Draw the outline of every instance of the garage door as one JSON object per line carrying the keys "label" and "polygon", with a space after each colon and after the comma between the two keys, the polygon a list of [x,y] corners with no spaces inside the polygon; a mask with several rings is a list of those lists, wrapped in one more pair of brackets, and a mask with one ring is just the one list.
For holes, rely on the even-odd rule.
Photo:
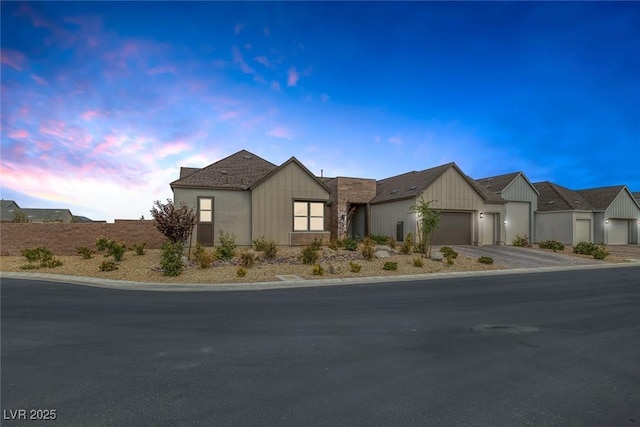
{"label": "garage door", "polygon": [[591,221],[588,219],[577,219],[576,222],[576,236],[575,243],[582,242],[591,242],[590,232],[591,226]]}
{"label": "garage door", "polygon": [[608,224],[605,225],[608,226],[608,240],[607,244],[614,245],[621,245],[629,243],[629,220],[620,220],[610,219]]}
{"label": "garage door", "polygon": [[483,230],[482,239],[482,245],[495,245],[495,214],[489,214],[485,213],[484,218],[480,220],[481,225]]}
{"label": "garage door", "polygon": [[506,212],[506,244],[512,244],[513,239],[518,235],[523,236],[527,235],[531,240],[530,231],[530,204],[527,202],[508,202]]}
{"label": "garage door", "polygon": [[439,223],[439,227],[435,232],[433,238],[433,244],[438,245],[471,245],[471,213],[446,212],[443,213]]}

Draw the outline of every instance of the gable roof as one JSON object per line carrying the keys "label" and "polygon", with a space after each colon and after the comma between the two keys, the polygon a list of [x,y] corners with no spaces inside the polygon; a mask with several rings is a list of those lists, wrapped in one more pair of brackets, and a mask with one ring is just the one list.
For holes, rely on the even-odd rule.
{"label": "gable roof", "polygon": [[59,221],[63,221],[68,215],[72,220],[73,216],[69,209],[57,209],[35,208],[23,208],[22,211],[25,215],[29,222],[35,221],[54,222]]}
{"label": "gable roof", "polygon": [[625,187],[624,185],[577,190],[576,191],[582,196],[597,210],[602,211],[606,210]]}
{"label": "gable roof", "polygon": [[464,174],[454,162],[419,171],[413,171],[381,180],[377,181],[376,196],[369,202],[373,204],[413,198],[418,195],[432,184],[450,168],[454,168],[476,191],[486,201],[488,196],[484,194],[469,177]]}
{"label": "gable roof", "polygon": [[3,198],[0,202],[0,220],[5,221],[13,221],[16,209],[20,209],[16,202],[12,200],[4,200]]}
{"label": "gable roof", "polygon": [[322,187],[329,193],[331,193],[331,189],[321,180],[316,176],[309,171],[301,162],[294,157],[292,157],[279,166],[273,169],[257,180],[250,185],[249,190],[254,188],[261,183],[265,181],[279,171],[283,169],[288,165],[292,163],[296,164],[298,166],[312,178]]}
{"label": "gable roof", "polygon": [[[278,167],[277,166],[258,156],[246,150],[241,150],[204,168],[193,171],[192,170],[196,168],[188,168],[186,176],[184,176],[169,185],[173,188],[211,188],[241,190],[247,190],[266,175]],[[181,176],[183,172],[181,169]]]}
{"label": "gable roof", "polygon": [[473,183],[477,190],[483,195],[486,202],[491,203],[501,203],[503,204],[508,202],[500,196],[498,192],[491,191],[484,186],[478,181],[471,178],[471,177],[467,176],[468,179]]}
{"label": "gable roof", "polygon": [[633,196],[638,202],[640,205],[640,192],[633,192],[632,194]]}
{"label": "gable roof", "polygon": [[538,192],[536,188],[527,178],[522,171],[519,171],[506,174],[483,178],[476,180],[476,181],[481,187],[485,188],[490,191],[497,193],[502,193],[518,176],[522,176],[523,179],[533,188],[536,193]]}
{"label": "gable roof", "polygon": [[539,194],[538,201],[538,211],[542,212],[555,211],[577,210],[586,211],[593,211],[594,207],[581,195],[575,191],[548,181],[536,183],[532,184]]}

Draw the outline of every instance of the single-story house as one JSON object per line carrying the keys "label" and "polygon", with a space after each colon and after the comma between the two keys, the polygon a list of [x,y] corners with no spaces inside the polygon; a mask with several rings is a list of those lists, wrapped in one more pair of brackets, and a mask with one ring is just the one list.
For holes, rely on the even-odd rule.
{"label": "single-story house", "polygon": [[26,217],[28,222],[37,223],[45,223],[52,222],[69,223],[73,223],[73,215],[69,209],[56,209],[34,208],[22,208],[21,211]]}
{"label": "single-story house", "polygon": [[6,200],[2,199],[0,202],[0,222],[13,222],[15,218],[16,212],[20,210],[20,208],[16,202],[12,200]]}
{"label": "single-story house", "polygon": [[332,238],[339,238],[348,237],[358,239],[371,234],[369,201],[376,196],[376,180],[372,179],[345,177],[337,177],[333,178],[319,177],[331,191],[328,214],[328,225]]}
{"label": "single-story house", "polygon": [[246,150],[242,150],[203,168],[181,168],[180,178],[170,184],[176,204],[184,203],[197,210],[197,223],[194,232],[194,240],[204,245],[214,245],[219,231],[235,234],[237,245],[251,245],[253,240],[263,237],[280,245],[304,245],[316,238],[328,241],[330,235],[325,218],[331,190],[294,157],[278,166]]}
{"label": "single-story house", "polygon": [[[497,214],[484,214],[485,224],[490,223],[498,225],[502,223],[505,231],[502,239],[496,239],[498,243],[512,244],[513,239],[517,236],[528,236],[531,242],[535,237],[535,213],[537,209],[539,193],[523,172],[515,172],[507,174],[477,179],[476,183],[480,188],[496,194],[507,203],[504,218],[496,217]],[[483,239],[483,244],[490,244],[488,239]]]}
{"label": "single-story house", "polygon": [[[482,191],[454,162],[421,171],[414,171],[377,181],[376,196],[370,201],[371,221],[371,234],[392,236],[402,242],[408,233],[412,234],[417,241],[419,217],[414,213],[410,213],[411,206],[415,205],[422,199],[427,202],[431,201],[430,207],[442,213],[439,225],[433,236],[433,244],[447,244],[478,245],[484,242],[484,229],[480,221],[490,211],[504,216],[505,201],[498,196]],[[495,242],[497,234],[495,228],[491,233],[487,233],[490,241]]]}
{"label": "single-story house", "polygon": [[624,185],[579,190],[575,191],[594,207],[594,240],[598,243],[602,242],[609,245],[637,244],[640,240],[640,205],[628,188]]}

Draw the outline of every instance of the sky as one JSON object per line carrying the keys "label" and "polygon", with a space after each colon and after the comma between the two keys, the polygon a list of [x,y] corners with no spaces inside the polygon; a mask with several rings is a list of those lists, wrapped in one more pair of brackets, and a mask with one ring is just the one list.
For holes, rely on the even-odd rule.
{"label": "sky", "polygon": [[153,202],[173,197],[169,184],[178,178],[180,166],[204,167],[243,148],[279,165],[294,155],[316,175],[383,178],[453,162],[475,179],[522,170],[532,182],[547,180],[574,189],[626,184],[632,191],[640,191],[640,2],[254,2],[1,2],[1,130],[0,173],[2,197],[27,208],[64,208],[96,220],[149,218]]}

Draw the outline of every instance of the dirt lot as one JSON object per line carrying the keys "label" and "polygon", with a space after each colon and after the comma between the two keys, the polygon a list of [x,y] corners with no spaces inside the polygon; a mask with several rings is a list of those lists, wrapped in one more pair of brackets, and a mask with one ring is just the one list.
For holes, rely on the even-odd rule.
{"label": "dirt lot", "polygon": [[[393,252],[390,258],[365,260],[359,252],[353,252],[340,249],[337,254],[323,254],[324,249],[318,252],[320,256],[318,262],[324,269],[324,274],[320,276],[312,274],[312,266],[304,264],[300,261],[301,248],[293,247],[279,247],[277,260],[268,262],[260,260],[261,254],[257,253],[258,260],[255,265],[249,268],[245,277],[238,277],[237,272],[240,261],[236,258],[229,262],[203,269],[191,262],[179,277],[164,277],[160,268],[160,250],[148,250],[144,256],[138,256],[132,251],[127,252],[115,271],[101,272],[98,267],[105,258],[99,254],[90,259],[83,259],[79,256],[59,256],[64,265],[54,268],[42,268],[34,270],[25,270],[20,267],[27,263],[24,257],[16,257],[4,256],[0,257],[0,271],[61,274],[132,281],[160,283],[224,283],[277,281],[282,279],[277,276],[294,275],[304,279],[340,278],[424,274],[428,273],[491,270],[521,267],[509,261],[511,258],[501,255],[495,256],[497,247],[500,254],[517,251],[521,258],[530,254],[539,267],[576,264],[566,260],[582,258],[581,263],[587,264],[617,262],[624,262],[627,258],[616,256],[609,257],[604,261],[598,261],[586,256],[571,254],[571,250],[565,250],[563,254],[545,250],[487,246],[483,247],[456,247],[460,254],[451,266],[444,261],[423,260],[424,267],[413,266],[413,259],[420,258],[419,254],[404,255]],[[482,255],[492,256],[497,262],[492,265],[481,264],[476,260]],[[398,267],[396,271],[383,270],[383,266],[386,261],[397,261]],[[350,261],[361,265],[360,272],[351,272]],[[547,261],[536,256],[537,252],[544,252]],[[434,251],[440,248],[434,246]]]}

